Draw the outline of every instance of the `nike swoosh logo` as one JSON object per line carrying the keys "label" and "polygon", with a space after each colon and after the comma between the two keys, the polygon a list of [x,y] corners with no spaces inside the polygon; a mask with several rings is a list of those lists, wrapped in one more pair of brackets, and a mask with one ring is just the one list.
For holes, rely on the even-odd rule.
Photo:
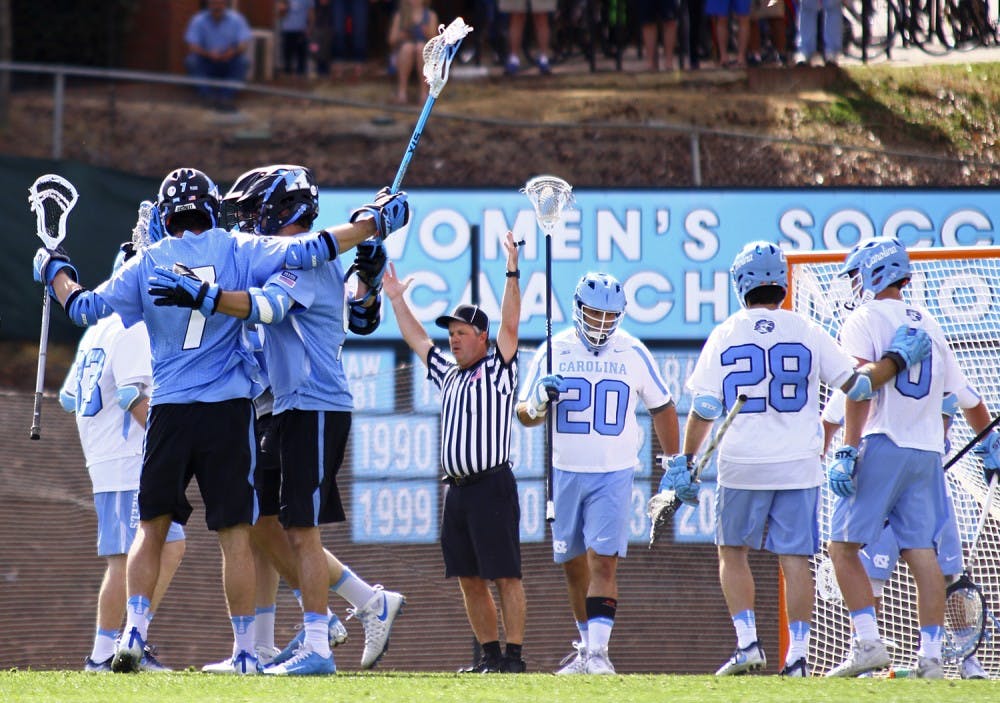
{"label": "nike swoosh logo", "polygon": [[379,620],[384,622],[387,618],[387,598],[383,595],[383,608],[382,612],[378,617]]}
{"label": "nike swoosh logo", "polygon": [[596,538],[597,543],[598,542],[602,542],[607,541],[611,538],[609,537],[600,537]]}

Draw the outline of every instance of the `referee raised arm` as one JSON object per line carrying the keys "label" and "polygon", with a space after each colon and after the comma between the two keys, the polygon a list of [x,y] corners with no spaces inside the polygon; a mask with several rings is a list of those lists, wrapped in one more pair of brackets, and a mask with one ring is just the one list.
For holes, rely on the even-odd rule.
{"label": "referee raised arm", "polygon": [[[444,356],[412,313],[403,296],[413,279],[398,280],[394,265],[390,263],[383,280],[384,291],[389,298],[405,341],[428,368],[428,377],[442,390],[441,463],[447,485],[440,538],[447,577],[458,577],[470,624],[484,652],[481,660],[463,673],[525,672],[522,648],[526,609],[521,573],[519,530],[520,511],[516,483],[509,460],[510,434],[516,396],[518,329],[520,314],[518,249],[509,231],[503,245],[507,253],[507,275],[501,307],[501,319],[494,349],[489,347],[488,316],[476,305],[458,305],[451,315],[438,317],[435,324],[448,330],[450,348],[454,362]],[[495,604],[487,581],[494,581],[499,591],[504,628],[507,637],[506,654],[501,654]]]}

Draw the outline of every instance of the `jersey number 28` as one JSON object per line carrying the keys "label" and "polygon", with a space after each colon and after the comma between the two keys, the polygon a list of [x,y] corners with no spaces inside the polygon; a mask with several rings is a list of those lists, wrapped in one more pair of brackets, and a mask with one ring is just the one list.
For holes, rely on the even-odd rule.
{"label": "jersey number 28", "polygon": [[755,413],[765,412],[768,404],[778,412],[797,412],[805,406],[808,398],[808,380],[811,369],[811,351],[801,343],[777,343],[766,350],[754,344],[746,344],[730,347],[721,353],[721,363],[723,367],[740,365],[744,369],[727,373],[723,381],[724,402],[726,407],[732,407],[741,392],[740,387],[756,386],[770,376],[766,396],[756,396],[748,394],[748,399],[740,412]]}

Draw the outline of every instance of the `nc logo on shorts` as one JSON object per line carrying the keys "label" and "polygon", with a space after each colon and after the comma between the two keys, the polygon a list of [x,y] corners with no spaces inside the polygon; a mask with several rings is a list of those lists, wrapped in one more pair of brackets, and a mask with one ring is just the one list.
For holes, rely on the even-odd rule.
{"label": "nc logo on shorts", "polygon": [[555,554],[564,554],[568,552],[568,546],[566,541],[558,540],[553,540],[553,550]]}
{"label": "nc logo on shorts", "polygon": [[872,562],[877,568],[884,569],[889,567],[889,559],[887,554],[877,554],[873,557]]}
{"label": "nc logo on shorts", "polygon": [[914,321],[918,321],[922,319],[922,315],[919,311],[912,309],[907,309],[906,313],[909,318]]}
{"label": "nc logo on shorts", "polygon": [[761,319],[756,322],[754,326],[755,331],[761,334],[765,334],[769,333],[773,331],[775,327],[775,323],[773,321],[765,319]]}

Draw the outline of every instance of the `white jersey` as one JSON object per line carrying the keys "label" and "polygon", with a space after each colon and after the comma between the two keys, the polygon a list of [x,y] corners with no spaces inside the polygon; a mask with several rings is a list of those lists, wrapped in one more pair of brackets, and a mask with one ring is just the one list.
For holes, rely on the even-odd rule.
{"label": "white jersey", "polygon": [[823,474],[819,459],[822,449],[819,397],[819,381],[834,387],[842,386],[852,375],[855,363],[826,331],[798,313],[782,309],[753,308],[738,311],[712,331],[686,384],[693,396],[707,395],[722,401],[728,409],[742,393],[749,398],[721,441],[718,451],[719,484],[726,487],[744,489],[789,489],[813,487],[822,484]]}
{"label": "white jersey", "polygon": [[886,434],[897,446],[937,452],[942,451],[944,436],[941,418],[941,399],[946,393],[961,392],[968,384],[940,326],[924,307],[898,300],[872,300],[857,309],[846,319],[841,331],[841,343],[845,351],[860,359],[871,361],[880,359],[891,343],[897,329],[902,325],[922,329],[932,338],[932,353],[920,363],[899,374],[894,380],[880,388],[872,399],[863,435]]}
{"label": "white jersey", "polygon": [[80,341],[76,357],[63,385],[63,393],[74,398],[78,432],[95,493],[138,489],[144,442],[144,427],[135,421],[132,414],[119,406],[116,395],[118,387],[141,382],[148,388],[152,386],[150,345],[146,325],[140,322],[125,330],[119,315],[113,314],[87,329]]}
{"label": "white jersey", "polygon": [[[561,470],[588,473],[603,473],[638,467],[638,455],[644,438],[636,419],[637,404],[640,399],[647,409],[658,409],[672,402],[672,397],[645,345],[620,327],[599,354],[589,351],[578,338],[575,328],[570,328],[552,336],[552,373],[562,375],[569,388],[554,407],[553,465]],[[535,381],[546,374],[546,351],[543,345],[535,354],[525,382],[521,388],[520,400],[526,400]]]}

